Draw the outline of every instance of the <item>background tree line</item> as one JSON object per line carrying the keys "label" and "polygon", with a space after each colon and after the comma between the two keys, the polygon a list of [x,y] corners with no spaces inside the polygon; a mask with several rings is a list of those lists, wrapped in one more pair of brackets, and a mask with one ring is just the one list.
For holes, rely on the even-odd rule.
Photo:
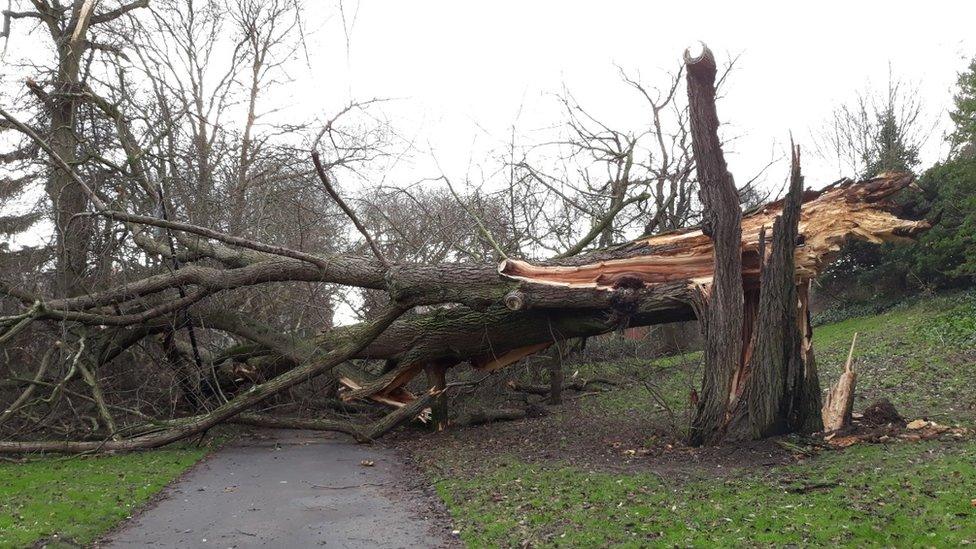
{"label": "background tree line", "polygon": [[840,156],[861,176],[889,171],[913,172],[918,176],[917,183],[923,192],[903,205],[917,216],[925,216],[938,221],[932,229],[907,245],[873,245],[862,242],[852,242],[845,246],[837,263],[831,266],[820,280],[822,292],[838,304],[846,299],[862,302],[876,301],[887,302],[912,292],[971,287],[976,279],[976,59],[958,78],[953,104],[949,114],[955,128],[947,137],[949,153],[947,157],[919,173],[919,149],[930,131],[922,115],[924,105],[903,82],[891,81],[885,93],[878,95],[861,95],[854,104],[838,108],[821,145],[828,155]]}

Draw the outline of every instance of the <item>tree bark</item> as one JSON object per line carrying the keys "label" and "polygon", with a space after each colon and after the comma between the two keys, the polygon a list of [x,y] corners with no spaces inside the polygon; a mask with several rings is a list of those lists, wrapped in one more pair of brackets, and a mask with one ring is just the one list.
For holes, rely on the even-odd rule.
{"label": "tree bark", "polygon": [[704,357],[705,371],[699,405],[692,426],[690,443],[697,444],[715,440],[724,423],[734,374],[739,368],[742,355],[743,311],[743,288],[741,242],[741,208],[733,179],[727,168],[718,134],[719,123],[715,106],[716,62],[710,50],[704,46],[701,55],[693,58],[686,50],[685,57],[689,103],[689,118],[700,185],[700,195],[704,207],[702,232],[714,242],[714,267],[711,285],[702,285],[697,297],[703,312],[700,317],[705,335]]}
{"label": "tree bark", "polygon": [[[58,296],[78,295],[84,292],[82,282],[86,276],[89,248],[93,233],[91,218],[76,215],[87,211],[88,199],[83,189],[64,171],[55,169],[50,172],[45,188],[54,210],[57,262],[55,291]],[[84,7],[73,8],[82,12],[73,15],[74,26],[51,35],[57,46],[58,64],[51,101],[49,139],[51,147],[59,157],[73,167],[78,161],[78,141],[77,124],[78,108],[81,103],[80,64],[82,55],[86,48],[86,38],[90,17],[83,12],[92,10],[95,4],[87,1]]]}
{"label": "tree bark", "polygon": [[731,389],[725,436],[729,440],[757,439],[789,432],[812,432],[821,428],[821,393],[811,344],[812,330],[809,323],[808,284],[797,286],[794,261],[803,186],[798,147],[793,152],[790,187],[781,216],[774,221],[769,258],[763,262],[758,301],[751,337],[743,342],[747,346],[741,367],[734,376],[737,382]]}
{"label": "tree bark", "polygon": [[[699,57],[686,56],[691,131],[701,184],[701,198],[705,208],[702,232],[712,239],[714,260],[710,284],[702,284],[698,301],[699,315],[705,337],[702,393],[688,440],[693,445],[709,444],[721,441],[761,438],[788,432],[817,430],[821,422],[820,389],[811,343],[812,331],[809,320],[808,278],[798,277],[796,247],[804,195],[798,147],[793,150],[789,193],[781,204],[781,212],[772,222],[771,250],[767,259],[765,223],[760,227],[754,264],[747,269],[743,268],[741,211],[733,179],[728,173],[718,137],[718,120],[714,103],[715,60],[706,46]],[[745,270],[756,272],[752,277]]]}

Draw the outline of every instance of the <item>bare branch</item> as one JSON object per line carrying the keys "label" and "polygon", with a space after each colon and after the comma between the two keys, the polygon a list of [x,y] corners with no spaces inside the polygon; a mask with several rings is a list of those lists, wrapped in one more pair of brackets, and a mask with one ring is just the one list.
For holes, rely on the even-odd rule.
{"label": "bare branch", "polygon": [[318,152],[313,150],[311,156],[318,176],[330,197],[336,202],[353,223],[357,229],[367,242],[374,255],[388,269],[390,265],[364,226],[358,218],[355,213],[345,202],[337,192],[332,185],[329,177],[322,165]]}

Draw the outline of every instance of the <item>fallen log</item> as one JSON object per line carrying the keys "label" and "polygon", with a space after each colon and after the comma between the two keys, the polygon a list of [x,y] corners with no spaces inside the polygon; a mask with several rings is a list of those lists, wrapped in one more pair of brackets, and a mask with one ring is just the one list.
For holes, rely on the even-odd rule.
{"label": "fallen log", "polygon": [[[572,258],[536,263],[512,259],[503,260],[497,268],[502,288],[505,280],[518,283],[499,297],[499,303],[480,310],[464,307],[441,309],[422,314],[406,315],[365,349],[359,358],[395,359],[399,365],[387,375],[345,393],[346,400],[388,394],[410,382],[430,361],[447,360],[456,364],[467,361],[476,368],[497,369],[543,349],[555,341],[610,332],[622,326],[639,326],[696,319],[694,301],[711,290],[713,273],[713,243],[700,227],[640,238],[626,244]],[[859,182],[843,179],[817,191],[803,191],[794,256],[796,286],[805,287],[838,253],[847,239],[860,239],[875,243],[904,241],[930,227],[927,221],[899,218],[898,207],[887,199],[913,182],[911,174],[890,173]],[[764,234],[782,213],[783,199],[759,207],[741,219],[742,288],[756,291],[760,284],[761,268],[760,249]],[[316,343],[325,347],[342,334],[343,328],[320,336]],[[518,292],[518,299],[511,299],[511,291]]]}

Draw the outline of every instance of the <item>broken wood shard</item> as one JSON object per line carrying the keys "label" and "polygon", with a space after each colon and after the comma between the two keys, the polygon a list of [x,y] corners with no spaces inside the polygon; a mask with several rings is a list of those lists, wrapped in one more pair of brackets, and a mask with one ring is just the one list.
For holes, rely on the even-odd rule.
{"label": "broken wood shard", "polygon": [[[928,222],[898,218],[895,206],[884,199],[911,184],[913,180],[910,174],[887,173],[865,181],[841,180],[819,191],[805,191],[799,226],[799,242],[795,254],[797,283],[816,277],[835,256],[847,239],[858,239],[876,243],[904,240],[929,228]],[[699,227],[639,239],[603,254],[608,258],[596,262],[570,265],[548,264],[532,264],[525,261],[508,259],[501,262],[498,271],[502,277],[531,284],[610,290],[617,289],[621,278],[631,281],[639,279],[644,287],[671,282],[683,282],[704,286],[711,285],[713,273],[713,242]],[[782,211],[782,200],[765,205],[742,218],[742,276],[747,288],[757,286],[761,266],[759,251],[763,227],[770,227]]]}
{"label": "broken wood shard", "polygon": [[850,426],[852,419],[853,401],[856,382],[856,373],[853,367],[853,354],[858,334],[855,332],[843,372],[836,382],[828,392],[822,410],[824,432],[836,431]]}

